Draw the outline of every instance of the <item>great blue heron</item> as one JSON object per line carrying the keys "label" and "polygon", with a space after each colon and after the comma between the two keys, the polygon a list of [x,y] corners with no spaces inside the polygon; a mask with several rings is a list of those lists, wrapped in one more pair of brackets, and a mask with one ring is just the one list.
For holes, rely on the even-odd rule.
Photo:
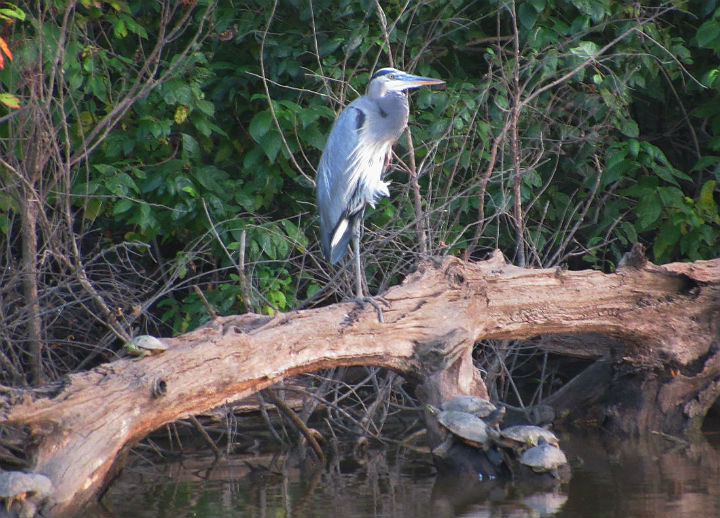
{"label": "great blue heron", "polygon": [[380,198],[389,196],[388,183],[382,180],[383,173],[389,161],[394,143],[404,131],[408,121],[409,109],[406,91],[425,85],[439,85],[445,82],[441,80],[414,75],[392,68],[382,68],[372,76],[366,94],[353,101],[339,115],[332,128],[319,164],[316,183],[318,208],[320,216],[320,235],[323,254],[328,261],[335,264],[345,255],[348,244],[352,238],[354,253],[356,293],[357,299],[363,299],[362,277],[360,255],[360,237],[362,221],[367,206],[373,207]]}

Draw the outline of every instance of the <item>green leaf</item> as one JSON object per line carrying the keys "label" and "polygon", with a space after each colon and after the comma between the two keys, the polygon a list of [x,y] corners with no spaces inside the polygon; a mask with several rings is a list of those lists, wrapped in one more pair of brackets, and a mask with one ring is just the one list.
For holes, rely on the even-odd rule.
{"label": "green leaf", "polygon": [[638,237],[637,232],[635,228],[631,223],[627,221],[623,221],[620,226],[631,243],[635,243],[638,242]]}
{"label": "green leaf", "polygon": [[127,211],[133,208],[134,204],[131,200],[127,199],[120,199],[113,207],[113,215],[117,215]]}
{"label": "green leaf", "polygon": [[310,297],[322,289],[322,288],[319,284],[312,282],[307,286],[306,291],[306,297]]}
{"label": "green leaf", "polygon": [[640,148],[639,141],[633,138],[628,141],[628,148],[630,152],[633,157],[637,158]]}
{"label": "green leaf", "polygon": [[[625,135],[632,138],[637,138],[639,135],[639,129],[638,125],[635,121],[631,119],[626,119],[624,118],[620,120],[620,131]],[[639,150],[639,143],[638,148]]]}
{"label": "green leaf", "polygon": [[717,183],[715,180],[710,180],[704,183],[697,202],[698,208],[712,218],[719,219],[718,212],[718,207],[714,199],[714,193]]}
{"label": "green leaf", "polygon": [[538,11],[528,3],[521,3],[518,9],[518,17],[523,28],[529,30],[533,28],[537,20],[537,15]]}
{"label": "green leaf", "polygon": [[646,196],[640,199],[636,208],[635,212],[637,216],[638,220],[639,231],[649,230],[659,218],[662,212],[662,203],[656,192],[654,196]]}
{"label": "green leaf", "polygon": [[716,68],[712,68],[714,69],[710,69],[704,73],[701,79],[701,83],[705,86],[709,88],[713,87],[718,77],[720,77],[720,69]]}
{"label": "green leaf", "polygon": [[249,127],[249,132],[254,141],[258,143],[261,143],[262,138],[267,134],[273,122],[272,115],[268,110],[256,114],[251,121]]}
{"label": "green leaf", "polygon": [[195,188],[191,185],[186,185],[181,188],[181,191],[188,193],[190,195],[195,198],[199,197],[199,194]]}
{"label": "green leaf", "polygon": [[256,209],[254,196],[251,195],[242,190],[238,190],[234,193],[235,197],[235,200],[242,208],[251,213]]}
{"label": "green leaf", "polygon": [[116,38],[124,38],[128,33],[127,28],[123,20],[121,18],[115,22],[113,29],[113,33]]}
{"label": "green leaf", "polygon": [[282,220],[282,224],[288,236],[293,242],[302,243],[306,243],[307,239],[296,224],[289,220]]}
{"label": "green leaf", "polygon": [[192,136],[183,133],[182,136],[183,151],[183,155],[189,158],[200,158],[200,148],[198,143]]}
{"label": "green leaf", "polygon": [[151,207],[146,203],[141,203],[139,208],[140,208],[136,222],[140,227],[143,232],[147,232],[150,229],[155,226],[156,221],[152,213]]}
{"label": "green leaf", "polygon": [[720,49],[720,23],[716,20],[708,20],[699,27],[696,34],[696,38],[698,46],[711,49],[716,51]]}
{"label": "green leaf", "polygon": [[603,4],[603,2],[596,0],[573,0],[572,4],[580,11],[590,16],[594,23],[598,23],[600,22],[608,10]]}
{"label": "green leaf", "polygon": [[224,171],[212,165],[206,165],[194,169],[193,176],[197,182],[208,191],[220,195],[230,197],[231,193],[226,191],[225,182],[229,175]]}
{"label": "green leaf", "polygon": [[26,16],[24,11],[13,4],[9,2],[3,2],[6,7],[0,9],[0,18],[10,19],[13,18],[23,21],[25,20]]}
{"label": "green leaf", "polygon": [[260,140],[260,144],[264,152],[271,162],[274,162],[281,148],[282,142],[280,135],[274,131],[267,134]]}
{"label": "green leaf", "polygon": [[604,187],[624,177],[628,176],[638,168],[638,164],[634,161],[627,159],[621,159],[618,161],[614,161],[610,162],[603,172],[602,185]]}
{"label": "green leaf", "polygon": [[655,261],[659,263],[664,262],[668,257],[680,238],[681,234],[679,228],[668,221],[660,227],[655,243],[653,245],[653,252]]}
{"label": "green leaf", "polygon": [[708,155],[701,157],[693,167],[691,171],[699,171],[714,165],[720,164],[720,156]]}
{"label": "green leaf", "polygon": [[669,168],[659,166],[654,169],[654,173],[660,178],[667,182],[676,186],[680,186]]}
{"label": "green leaf", "polygon": [[107,179],[105,186],[111,193],[117,196],[126,196],[140,192],[134,180],[126,173],[122,172]]}
{"label": "green leaf", "polygon": [[685,201],[685,197],[682,191],[677,187],[660,187],[657,191],[660,198],[664,206],[676,208],[687,208],[687,204]]}
{"label": "green leaf", "polygon": [[206,115],[210,117],[214,116],[215,112],[215,106],[213,102],[202,99],[200,99],[195,101],[195,107],[201,112]]}
{"label": "green leaf", "polygon": [[598,45],[591,41],[583,41],[575,47],[570,49],[570,53],[583,59],[593,58],[597,53],[599,49]]}
{"label": "green leaf", "polygon": [[148,36],[146,29],[143,26],[139,25],[133,17],[126,14],[120,14],[119,17],[123,20],[125,25],[130,32],[134,33],[143,38],[147,38]]}
{"label": "green leaf", "polygon": [[281,259],[283,258],[287,258],[290,248],[287,241],[284,237],[279,235],[273,234],[273,240],[276,251],[277,257]]}
{"label": "green leaf", "polygon": [[255,240],[259,246],[263,253],[264,253],[272,260],[277,259],[275,247],[273,245],[272,241],[268,232],[260,228]]}

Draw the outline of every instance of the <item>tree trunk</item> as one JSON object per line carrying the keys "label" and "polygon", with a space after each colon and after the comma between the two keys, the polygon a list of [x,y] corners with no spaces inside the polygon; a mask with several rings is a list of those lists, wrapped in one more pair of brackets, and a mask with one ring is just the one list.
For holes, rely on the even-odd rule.
{"label": "tree trunk", "polygon": [[42,359],[42,350],[43,346],[42,335],[42,326],[38,287],[38,271],[37,267],[38,253],[37,230],[36,225],[38,207],[32,197],[32,193],[27,193],[21,204],[22,255],[23,259],[23,292],[28,315],[26,328],[28,340],[27,349],[28,360],[33,384],[38,386],[43,382]]}
{"label": "tree trunk", "polygon": [[403,284],[386,292],[385,324],[378,322],[375,310],[347,303],[267,317],[251,314],[216,319],[209,325],[166,342],[171,346],[164,354],[136,361],[123,359],[68,377],[64,382],[37,390],[4,390],[0,395],[0,416],[6,423],[28,427],[33,438],[33,471],[49,476],[56,486],[43,511],[47,514],[71,513],[98,492],[132,445],[162,425],[242,398],[295,374],[344,365],[362,364],[392,368],[417,385],[419,398],[435,404],[458,393],[488,394],[471,357],[473,345],[480,339],[515,339],[569,333],[601,333],[611,339],[586,344],[543,336],[536,344],[549,351],[599,360],[595,367],[574,383],[584,389],[559,393],[551,403],[558,409],[601,405],[603,424],[632,433],[650,429],[676,434],[694,428],[720,393],[720,354],[717,350],[720,327],[720,259],[656,266],[634,256],[614,274],[553,269],[525,269],[508,265],[498,251],[490,260],[469,264],[451,256],[421,265]]}

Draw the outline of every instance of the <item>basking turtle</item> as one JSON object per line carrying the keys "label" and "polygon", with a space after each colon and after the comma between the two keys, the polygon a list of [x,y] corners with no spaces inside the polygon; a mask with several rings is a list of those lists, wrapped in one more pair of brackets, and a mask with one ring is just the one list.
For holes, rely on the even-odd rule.
{"label": "basking turtle", "polygon": [[441,409],[445,411],[457,411],[464,412],[476,415],[477,417],[484,418],[497,410],[497,407],[489,401],[478,396],[464,395],[459,395],[441,404]]}
{"label": "basking turtle", "polygon": [[472,414],[455,410],[444,410],[437,413],[437,417],[438,423],[453,435],[469,445],[487,450],[489,446],[490,440],[496,438],[498,433],[482,419]]}
{"label": "basking turtle", "polygon": [[46,496],[52,491],[53,487],[52,483],[49,478],[41,474],[20,472],[20,471],[0,472],[0,499],[4,499],[6,510],[8,514],[12,505],[16,500],[25,506],[25,497],[35,495],[41,499]]}
{"label": "basking turtle", "polygon": [[530,425],[516,425],[500,430],[500,435],[505,446],[523,449],[530,447],[537,446],[541,438],[548,444],[558,446],[559,441],[556,435],[551,431],[541,427]]}
{"label": "basking turtle", "polygon": [[567,459],[565,455],[559,447],[549,444],[545,440],[543,436],[539,440],[538,445],[525,450],[520,457],[520,463],[529,467],[534,471],[540,473],[549,472],[556,478],[560,478],[558,472],[558,467],[567,464]]}
{"label": "basking turtle", "polygon": [[124,344],[123,348],[129,355],[137,357],[138,360],[146,356],[159,354],[167,350],[168,348],[167,344],[155,337],[150,335],[139,335]]}

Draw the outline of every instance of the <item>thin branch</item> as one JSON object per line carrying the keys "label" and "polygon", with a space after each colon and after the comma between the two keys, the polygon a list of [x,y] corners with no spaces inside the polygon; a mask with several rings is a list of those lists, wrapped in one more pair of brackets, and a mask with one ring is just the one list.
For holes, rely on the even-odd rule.
{"label": "thin branch", "polygon": [[277,131],[280,136],[288,156],[295,169],[314,186],[315,182],[303,169],[296,160],[284,135],[284,133],[277,117],[269,90],[267,75],[265,69],[264,49],[269,29],[274,18],[278,1],[274,0],[272,9],[265,28],[262,34],[260,45],[259,60],[262,82],[266,97],[268,106]]}
{"label": "thin branch", "polygon": [[427,247],[425,225],[425,219],[422,206],[422,199],[418,179],[418,173],[416,168],[414,148],[412,140],[412,134],[410,128],[406,127],[406,136],[409,153],[409,177],[411,186],[413,193],[413,202],[415,213],[415,222],[420,254],[424,257],[427,253]]}
{"label": "thin branch", "polygon": [[522,210],[522,194],[521,190],[523,175],[520,165],[518,142],[518,122],[520,110],[520,99],[522,95],[522,90],[520,85],[519,66],[520,56],[519,31],[517,26],[516,9],[515,2],[512,0],[510,8],[513,27],[513,88],[512,92],[513,104],[510,115],[511,130],[510,134],[511,154],[513,165],[513,217],[516,235],[516,259],[519,266],[523,267],[526,263],[524,241],[524,220]]}

